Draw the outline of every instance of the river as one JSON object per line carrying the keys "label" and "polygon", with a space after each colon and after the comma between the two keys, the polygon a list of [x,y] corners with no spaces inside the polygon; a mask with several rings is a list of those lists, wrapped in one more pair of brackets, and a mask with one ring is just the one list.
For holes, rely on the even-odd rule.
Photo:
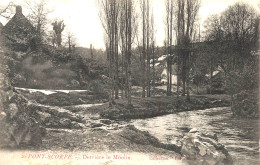
{"label": "river", "polygon": [[[257,119],[248,119],[236,118],[232,117],[231,107],[220,107],[218,108],[213,108],[204,110],[200,110],[183,112],[150,118],[119,122],[121,126],[129,124],[132,124],[139,129],[144,131],[148,131],[154,136],[158,138],[161,142],[166,143],[176,143],[192,128],[197,128],[201,131],[208,131],[216,133],[218,137],[220,143],[224,144],[231,155],[234,161],[234,165],[252,165],[259,164],[259,123]],[[16,88],[22,90],[29,90],[30,92],[34,92],[38,91],[48,95],[53,93],[60,92],[68,93],[73,91],[74,93],[75,90],[38,90],[34,89]],[[76,90],[77,92],[84,92],[84,90]],[[91,104],[87,106],[90,107],[94,105]]]}
{"label": "river", "polygon": [[149,131],[152,135],[156,137],[161,141],[165,143],[177,143],[183,136],[186,133],[192,128],[197,128],[202,131],[210,131],[216,133],[218,137],[220,143],[224,144],[234,160],[234,164],[239,165],[250,165],[259,164],[259,140],[258,129],[259,124],[258,120],[254,119],[240,119],[232,117],[231,108],[228,107],[214,108],[202,110],[183,112],[146,119],[131,120],[131,124],[135,125],[139,129],[145,131]]}

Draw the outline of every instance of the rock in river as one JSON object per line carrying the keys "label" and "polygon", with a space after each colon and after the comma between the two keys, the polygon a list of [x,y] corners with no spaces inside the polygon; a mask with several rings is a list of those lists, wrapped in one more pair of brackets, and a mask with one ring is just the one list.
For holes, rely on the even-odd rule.
{"label": "rock in river", "polygon": [[216,134],[212,133],[203,133],[199,132],[199,130],[195,128],[193,128],[183,137],[181,141],[182,143],[181,149],[181,153],[186,159],[189,165],[190,164],[199,165],[206,164],[215,165],[224,164],[229,165],[233,163],[232,159],[225,147],[225,146],[219,143]]}

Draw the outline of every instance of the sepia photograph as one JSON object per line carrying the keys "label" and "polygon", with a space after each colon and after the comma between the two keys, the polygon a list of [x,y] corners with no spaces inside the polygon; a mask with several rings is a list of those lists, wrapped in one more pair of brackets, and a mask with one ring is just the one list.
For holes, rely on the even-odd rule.
{"label": "sepia photograph", "polygon": [[259,110],[260,7],[260,0],[0,0],[0,165],[141,165],[146,164],[155,165],[260,165]]}

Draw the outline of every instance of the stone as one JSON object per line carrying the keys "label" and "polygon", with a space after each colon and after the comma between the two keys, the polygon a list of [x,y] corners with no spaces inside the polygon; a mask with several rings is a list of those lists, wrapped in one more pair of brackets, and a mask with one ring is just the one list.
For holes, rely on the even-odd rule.
{"label": "stone", "polygon": [[[13,131],[12,136],[13,137],[15,141],[17,146],[19,146],[21,143],[22,142],[25,140],[26,135],[29,131],[29,127],[23,127],[25,128],[15,129],[15,131]],[[28,141],[24,141],[27,143],[28,143],[29,139]]]}
{"label": "stone", "polygon": [[198,132],[197,128],[193,128],[188,132],[193,133]]}
{"label": "stone", "polygon": [[30,128],[28,132],[26,134],[24,140],[23,138],[23,143],[28,144],[35,147],[37,146],[37,147],[41,145],[42,143],[42,130],[37,123],[34,123]]}
{"label": "stone", "polygon": [[50,118],[51,116],[52,115],[46,112],[37,111],[37,113],[39,116],[42,122],[45,122],[47,118]]}
{"label": "stone", "polygon": [[10,116],[11,120],[15,115],[16,117],[16,115],[18,112],[19,111],[17,105],[14,103],[10,103],[12,104],[9,104],[8,112]]}
{"label": "stone", "polygon": [[72,121],[71,124],[73,126],[70,126],[74,129],[79,129],[83,128],[83,124],[81,123],[77,123],[79,122]]}
{"label": "stone", "polygon": [[210,138],[215,140],[218,141],[217,134],[212,132],[204,132],[203,135]]}
{"label": "stone", "polygon": [[47,118],[45,122],[44,123],[45,126],[50,127],[56,127],[54,128],[60,127],[61,124],[59,123],[59,119],[55,118]]}
{"label": "stone", "polygon": [[5,112],[1,112],[0,115],[0,120],[2,120],[6,117],[6,113]]}
{"label": "stone", "polygon": [[101,119],[100,122],[104,124],[108,125],[112,123],[112,121],[108,119]]}
{"label": "stone", "polygon": [[[9,63],[4,64],[2,60],[0,66],[0,127],[0,149],[5,148],[18,148],[24,146],[26,147],[30,144],[36,144],[32,141],[36,139],[39,140],[35,143],[41,144],[41,136],[40,131],[36,131],[39,127],[37,116],[34,112],[28,105],[28,100],[22,95],[17,92],[12,86],[9,77],[5,71],[11,70]],[[17,23],[15,20],[19,14],[21,15],[19,7],[18,8],[18,14],[12,18],[11,24],[10,21],[3,27],[2,32],[8,32],[1,36],[1,41],[3,36],[9,35],[10,36],[15,35],[12,30],[14,24],[16,28],[20,29],[21,25],[19,21]],[[14,62],[10,55],[17,54],[11,50],[4,53],[5,48],[3,46],[2,41],[0,47],[0,55],[1,59],[7,59],[10,62]],[[25,36],[19,36],[23,39]],[[31,25],[32,29],[34,27]],[[7,42],[3,43],[6,44]]]}
{"label": "stone", "polygon": [[217,135],[213,133],[205,132],[207,133],[202,133],[196,128],[192,128],[181,140],[182,145],[181,148],[181,154],[184,155],[187,159],[192,158],[196,158],[195,163],[193,159],[193,161],[187,161],[189,165],[190,164],[194,164],[198,165],[207,164],[213,165],[226,164],[233,164],[232,158],[231,157],[228,152],[223,145],[218,142]]}
{"label": "stone", "polygon": [[76,80],[71,80],[70,82],[73,87],[77,87],[81,84]]}
{"label": "stone", "polygon": [[73,124],[70,122],[72,121],[66,118],[61,118],[63,119],[60,119],[59,123],[61,124],[59,125],[60,127],[71,128],[71,124]]}
{"label": "stone", "polygon": [[91,128],[103,127],[102,126],[104,125],[101,123],[92,123],[90,124]]}
{"label": "stone", "polygon": [[96,120],[100,119],[100,116],[91,116],[90,119],[92,120]]}

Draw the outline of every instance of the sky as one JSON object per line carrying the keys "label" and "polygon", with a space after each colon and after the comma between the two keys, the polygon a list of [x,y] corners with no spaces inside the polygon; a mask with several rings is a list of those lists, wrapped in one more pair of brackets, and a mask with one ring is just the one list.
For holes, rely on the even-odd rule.
{"label": "sky", "polygon": [[[103,33],[103,29],[99,17],[99,9],[97,4],[98,0],[49,0],[48,7],[51,10],[53,10],[49,17],[52,20],[57,19],[63,19],[66,26],[66,31],[71,31],[74,35],[77,41],[77,45],[84,47],[89,47],[91,43],[95,48],[100,48],[104,49]],[[233,4],[239,1],[243,1],[253,6],[257,6],[257,4],[260,4],[260,0],[201,0],[201,5],[198,16],[200,20],[201,27],[203,28],[203,23],[209,15],[214,14],[220,13],[225,10],[228,6]],[[154,14],[155,25],[156,35],[155,34],[157,46],[162,46],[165,36],[165,26],[163,21],[164,17],[164,10],[165,6],[164,4],[164,0],[151,0]],[[25,16],[28,14],[28,10],[26,10],[25,6],[25,0],[12,0],[15,4],[23,6],[23,12]],[[0,0],[0,7],[5,6],[11,0]],[[1,21],[4,25],[7,21],[0,17],[0,23]],[[39,1],[37,0],[26,0],[29,1]]]}

